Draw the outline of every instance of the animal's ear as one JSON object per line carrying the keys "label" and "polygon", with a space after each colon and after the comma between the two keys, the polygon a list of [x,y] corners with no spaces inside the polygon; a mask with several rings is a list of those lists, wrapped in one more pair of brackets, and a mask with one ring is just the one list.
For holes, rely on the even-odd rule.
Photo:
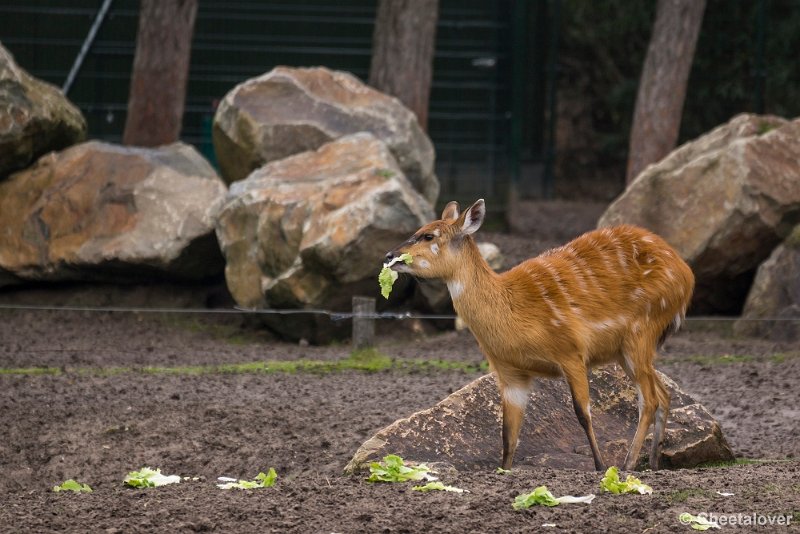
{"label": "animal's ear", "polygon": [[486,211],[485,207],[485,203],[483,199],[479,199],[462,214],[463,220],[461,227],[461,232],[464,234],[474,234],[480,227],[484,220]]}
{"label": "animal's ear", "polygon": [[441,219],[450,222],[456,220],[459,216],[460,212],[458,202],[454,201],[450,201],[445,207],[442,213]]}

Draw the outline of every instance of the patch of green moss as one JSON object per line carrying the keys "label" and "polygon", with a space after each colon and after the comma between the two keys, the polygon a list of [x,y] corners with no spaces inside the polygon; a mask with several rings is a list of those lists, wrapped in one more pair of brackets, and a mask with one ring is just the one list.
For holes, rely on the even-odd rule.
{"label": "patch of green moss", "polygon": [[775,363],[783,363],[789,360],[800,357],[800,351],[794,351],[790,352],[786,352],[776,353],[770,356],[769,360]]}
{"label": "patch of green moss", "polygon": [[[372,373],[391,370],[414,373],[449,371],[459,371],[467,373],[486,372],[487,363],[475,364],[445,360],[405,359],[394,359],[373,348],[353,352],[345,358],[337,360],[274,360],[214,365],[122,367],[85,367],[70,369],[69,372],[82,375],[109,376],[126,373],[167,374],[192,376],[206,374],[308,373],[313,374],[326,374],[347,371]],[[63,374],[61,369],[48,367],[34,368],[0,368],[0,375],[28,375]]]}
{"label": "patch of green moss", "polygon": [[62,373],[61,369],[53,367],[29,367],[27,368],[0,368],[0,375],[59,375]]}
{"label": "patch of green moss", "polygon": [[792,231],[789,235],[784,241],[786,246],[792,249],[796,249],[800,248],[800,225],[797,225]]}
{"label": "patch of green moss", "polygon": [[757,135],[760,136],[765,134],[775,129],[780,125],[775,124],[765,121],[760,121],[757,127]]}
{"label": "patch of green moss", "polygon": [[392,177],[396,174],[394,171],[385,168],[375,169],[374,174],[376,175],[387,179]]}

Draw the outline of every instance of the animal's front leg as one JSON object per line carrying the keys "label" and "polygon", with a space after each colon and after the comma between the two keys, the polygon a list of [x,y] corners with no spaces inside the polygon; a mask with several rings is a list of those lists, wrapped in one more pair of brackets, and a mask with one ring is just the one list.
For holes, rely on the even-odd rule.
{"label": "animal's front leg", "polygon": [[596,471],[601,471],[605,470],[605,463],[602,458],[592,426],[590,407],[589,386],[586,367],[582,365],[562,366],[563,373],[571,392],[573,402],[573,406],[578,420],[585,432],[588,439],[593,457]]}

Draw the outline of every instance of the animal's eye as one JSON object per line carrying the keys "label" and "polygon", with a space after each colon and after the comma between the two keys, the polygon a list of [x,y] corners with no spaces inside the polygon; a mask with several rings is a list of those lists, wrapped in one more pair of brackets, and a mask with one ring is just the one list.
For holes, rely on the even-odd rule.
{"label": "animal's eye", "polygon": [[423,237],[426,241],[431,241],[433,240],[435,236],[432,234],[427,233],[429,234],[424,234]]}

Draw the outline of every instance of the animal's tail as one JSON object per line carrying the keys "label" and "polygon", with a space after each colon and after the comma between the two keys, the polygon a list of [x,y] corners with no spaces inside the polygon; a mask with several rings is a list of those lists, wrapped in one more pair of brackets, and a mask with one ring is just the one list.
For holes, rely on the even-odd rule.
{"label": "animal's tail", "polygon": [[660,348],[669,336],[679,331],[681,327],[685,320],[685,309],[674,316],[672,320],[663,331],[658,341],[658,347]]}

